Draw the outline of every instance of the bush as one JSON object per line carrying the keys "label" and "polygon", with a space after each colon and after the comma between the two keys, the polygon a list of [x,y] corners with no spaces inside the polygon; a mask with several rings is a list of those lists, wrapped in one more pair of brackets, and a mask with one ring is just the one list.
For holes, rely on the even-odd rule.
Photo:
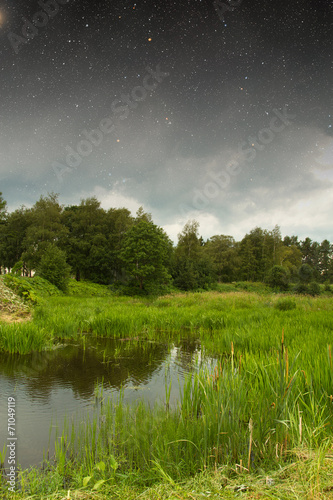
{"label": "bush", "polygon": [[310,283],[311,280],[313,276],[313,269],[307,264],[302,264],[300,268],[298,273],[301,283],[307,284]]}
{"label": "bush", "polygon": [[292,310],[296,308],[296,302],[291,298],[282,298],[284,299],[280,299],[275,303],[274,307],[279,310],[283,311]]}
{"label": "bush", "polygon": [[299,294],[307,294],[309,293],[308,286],[306,284],[302,283],[298,283],[295,287],[294,289],[294,293]]}
{"label": "bush", "polygon": [[56,286],[60,290],[64,292],[67,290],[68,283],[70,278],[70,266],[67,264],[65,252],[60,249],[53,244],[48,246],[44,253],[42,257],[36,273],[39,276],[47,280],[52,284]]}
{"label": "bush", "polygon": [[67,291],[68,295],[75,296],[94,297],[92,296],[101,297],[103,296],[108,297],[114,294],[110,287],[106,285],[97,284],[92,282],[86,281],[77,281],[71,278],[68,283]]}
{"label": "bush", "polygon": [[14,275],[15,276],[21,276],[23,268],[23,261],[18,261],[13,267],[10,274]]}
{"label": "bush", "polygon": [[281,266],[275,265],[270,270],[267,276],[266,281],[269,285],[271,288],[281,290],[279,291],[284,291],[288,290],[289,286],[289,279],[288,272],[285,268]]}
{"label": "bush", "polygon": [[315,282],[311,282],[308,287],[309,294],[313,296],[317,296],[321,294],[320,286],[319,284]]}
{"label": "bush", "polygon": [[26,301],[36,305],[41,297],[57,295],[62,295],[59,289],[41,277],[35,276],[32,278],[27,277],[13,276],[10,274],[4,276],[4,282],[7,287],[11,289]]}

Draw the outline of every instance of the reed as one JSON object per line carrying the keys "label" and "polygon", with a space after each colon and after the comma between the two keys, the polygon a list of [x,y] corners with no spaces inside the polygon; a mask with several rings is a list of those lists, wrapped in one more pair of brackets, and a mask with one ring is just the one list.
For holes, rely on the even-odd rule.
{"label": "reed", "polygon": [[[100,336],[128,339],[124,347],[128,353],[140,342],[140,348],[145,349],[145,340],[169,342],[174,340],[189,339],[200,341],[202,353],[215,356],[219,361],[213,369],[202,368],[199,361],[194,374],[186,378],[178,404],[170,404],[171,385],[166,374],[164,400],[150,408],[141,402],[130,406],[124,403],[123,393],[108,402],[103,398],[102,383],[96,391],[96,411],[95,416],[72,423],[57,440],[54,463],[57,478],[66,477],[67,486],[82,486],[82,478],[92,478],[85,482],[102,488],[128,477],[145,486],[163,480],[172,485],[188,477],[211,468],[217,471],[226,464],[235,470],[248,474],[267,465],[276,469],[286,467],[295,455],[295,450],[318,450],[318,464],[311,473],[313,496],[319,489],[318,469],[333,441],[332,419],[333,415],[333,365],[331,352],[333,317],[333,300],[327,297],[293,297],[293,307],[281,307],[283,297],[268,293],[261,295],[243,292],[225,293],[181,294],[154,299],[137,299],[118,297],[52,297],[36,309],[33,322],[23,325],[0,325],[0,348],[8,352],[27,352],[34,349],[39,350],[63,340],[80,339],[86,344],[97,343]],[[114,358],[114,353],[104,351],[104,363]]]}
{"label": "reed", "polygon": [[[169,381],[165,381],[165,404],[159,402],[152,409],[140,402],[133,406],[125,405],[121,394],[116,400],[105,401],[94,418],[85,420],[84,425],[76,427],[75,438],[70,441],[69,454],[77,465],[90,477],[94,472],[95,464],[102,461],[105,465],[106,477],[115,478],[114,460],[117,464],[117,473],[125,475],[140,471],[142,481],[147,484],[162,479],[175,482],[182,478],[210,468],[217,469],[223,465],[237,466],[243,471],[256,470],[264,463],[285,465],[296,447],[300,445],[310,448],[318,447],[325,439],[332,443],[332,430],[328,425],[332,410],[327,403],[320,386],[308,385],[299,366],[299,355],[290,360],[285,337],[269,360],[262,365],[251,357],[243,355],[241,371],[234,359],[234,347],[230,345],[230,357],[224,357],[213,371],[201,370],[186,379],[178,406],[168,407]],[[56,461],[62,471],[63,447],[56,450]]]}

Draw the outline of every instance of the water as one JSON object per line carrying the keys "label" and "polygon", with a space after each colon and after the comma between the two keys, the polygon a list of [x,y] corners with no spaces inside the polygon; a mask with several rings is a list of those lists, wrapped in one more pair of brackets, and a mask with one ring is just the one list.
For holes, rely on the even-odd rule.
{"label": "water", "polygon": [[[65,416],[68,421],[73,417],[82,416],[93,413],[98,403],[96,388],[103,386],[103,398],[118,394],[122,386],[124,393],[124,402],[130,404],[141,398],[148,404],[153,404],[158,400],[165,401],[165,385],[171,383],[170,405],[175,404],[179,397],[179,393],[186,374],[198,369],[202,363],[200,345],[195,341],[169,345],[155,342],[144,342],[133,339],[116,340],[100,339],[86,337],[85,344],[73,344],[60,346],[51,351],[26,355],[0,355],[0,451],[7,438],[7,401],[9,396],[14,396],[16,401],[16,411],[17,461],[23,469],[40,464],[49,449],[50,458],[54,451],[55,434],[61,435]],[[215,362],[206,359],[205,364]]]}

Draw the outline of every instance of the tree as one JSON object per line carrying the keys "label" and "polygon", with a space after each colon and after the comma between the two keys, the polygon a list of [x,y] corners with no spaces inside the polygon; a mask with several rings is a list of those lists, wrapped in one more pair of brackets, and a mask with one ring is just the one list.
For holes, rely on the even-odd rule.
{"label": "tree", "polygon": [[24,242],[28,228],[32,222],[32,214],[31,210],[24,207],[21,207],[13,212],[9,213],[4,224],[0,226],[0,257],[2,265],[10,270],[20,259],[24,250]]}
{"label": "tree", "polygon": [[201,248],[202,246],[198,231],[199,229],[199,222],[194,220],[189,220],[185,225],[181,233],[178,234],[178,243],[176,252],[178,256],[182,255],[189,259],[195,260],[201,252]]}
{"label": "tree", "polygon": [[302,264],[299,270],[299,277],[300,281],[302,284],[306,284],[310,283],[311,280],[312,282],[313,274],[313,270],[309,264]]}
{"label": "tree", "polygon": [[274,289],[278,289],[279,290],[284,291],[288,290],[289,284],[289,279],[287,270],[283,267],[281,266],[275,265],[270,270],[266,279],[267,283]]}
{"label": "tree", "polygon": [[298,240],[298,236],[292,235],[294,236],[285,236],[283,240],[283,245],[288,247],[293,245],[297,247],[298,248],[300,247],[300,243]]}
{"label": "tree", "polygon": [[147,289],[148,285],[157,287],[169,283],[170,277],[167,266],[172,250],[172,244],[170,240],[163,230],[147,218],[138,213],[138,217],[126,234],[123,243],[123,248],[120,254],[124,268],[129,277],[138,285],[140,290]]}
{"label": "tree", "polygon": [[279,253],[279,264],[288,270],[291,280],[297,280],[298,276],[298,271],[302,263],[302,253],[300,249],[295,245],[293,244],[289,246],[282,246]]}
{"label": "tree", "polygon": [[57,245],[62,242],[67,233],[67,229],[62,223],[61,216],[63,210],[58,201],[58,195],[52,193],[45,197],[41,196],[31,210],[31,223],[27,229],[23,244],[24,252],[23,250],[22,259],[29,270],[37,269],[43,255],[47,247],[51,244]]}
{"label": "tree", "polygon": [[67,264],[65,251],[63,251],[54,244],[49,244],[45,250],[38,266],[36,274],[45,279],[57,287],[61,290],[65,292],[67,289],[68,283],[70,276],[70,266]]}
{"label": "tree", "polygon": [[127,232],[133,224],[134,220],[129,210],[125,208],[116,209],[112,208],[108,210],[106,217],[106,222],[108,238],[108,244],[110,259],[109,263],[111,276],[110,277],[111,281],[116,282],[123,279],[123,263],[120,257],[120,253],[122,249],[125,236]]}
{"label": "tree", "polygon": [[215,235],[210,238],[203,247],[204,254],[208,256],[212,261],[217,279],[221,282],[231,282],[237,279],[241,262],[238,252],[238,246],[233,237],[224,235]]}
{"label": "tree", "polygon": [[6,201],[2,198],[2,194],[0,191],[0,275],[2,271],[1,268],[6,266],[4,263],[4,256],[5,246],[3,240],[3,236],[2,231],[4,226],[6,215]]}
{"label": "tree", "polygon": [[199,223],[194,220],[190,220],[185,225],[181,233],[178,234],[178,243],[174,253],[174,258],[172,264],[172,274],[175,286],[183,290],[192,290],[200,288],[208,288],[216,279],[214,265],[210,255],[204,252],[204,244],[202,239],[199,235]]}
{"label": "tree", "polygon": [[6,210],[7,204],[5,200],[4,200],[2,196],[2,192],[0,192],[0,224],[3,223],[6,217]]}
{"label": "tree", "polygon": [[101,283],[110,283],[111,277],[111,260],[106,212],[100,207],[100,203],[94,196],[81,201],[80,205],[66,207],[62,215],[62,222],[67,230],[67,234],[64,240],[63,246],[68,257],[68,261],[72,268],[77,280],[86,279]]}
{"label": "tree", "polygon": [[312,268],[313,272],[313,276],[315,280],[320,280],[320,246],[318,242],[313,241],[308,237],[302,242],[300,247],[302,252],[302,263],[308,265]]}
{"label": "tree", "polygon": [[330,281],[331,277],[332,252],[332,247],[329,241],[326,239],[320,244],[319,255],[319,264],[320,278],[321,282]]}

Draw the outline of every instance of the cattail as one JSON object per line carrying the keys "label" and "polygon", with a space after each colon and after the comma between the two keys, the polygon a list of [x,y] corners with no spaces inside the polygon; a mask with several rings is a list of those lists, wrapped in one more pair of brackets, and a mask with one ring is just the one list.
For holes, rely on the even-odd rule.
{"label": "cattail", "polygon": [[248,471],[250,471],[251,457],[252,446],[253,428],[253,421],[251,417],[249,422],[250,438],[249,447],[248,464]]}

